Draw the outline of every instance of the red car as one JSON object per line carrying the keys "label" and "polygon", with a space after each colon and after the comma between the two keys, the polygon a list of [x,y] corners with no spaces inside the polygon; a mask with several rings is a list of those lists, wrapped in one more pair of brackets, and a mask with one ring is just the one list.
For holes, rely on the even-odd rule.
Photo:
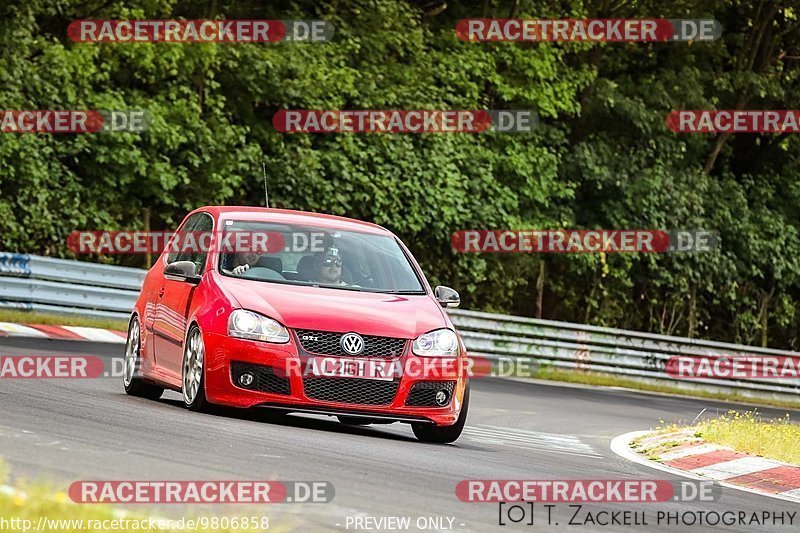
{"label": "red car", "polygon": [[[378,225],[336,216],[277,209],[214,206],[197,209],[185,217],[178,235],[218,235],[220,245],[201,251],[196,247],[165,250],[148,273],[130,321],[125,358],[124,388],[128,394],[157,400],[166,388],[182,392],[185,406],[198,412],[213,404],[245,408],[262,407],[337,416],[343,424],[408,422],[419,440],[433,442],[453,442],[460,436],[467,417],[469,396],[466,347],[443,308],[458,306],[458,292],[442,286],[432,290],[410,252],[394,234]],[[239,236],[266,235],[270,245],[261,253],[221,246]]]}

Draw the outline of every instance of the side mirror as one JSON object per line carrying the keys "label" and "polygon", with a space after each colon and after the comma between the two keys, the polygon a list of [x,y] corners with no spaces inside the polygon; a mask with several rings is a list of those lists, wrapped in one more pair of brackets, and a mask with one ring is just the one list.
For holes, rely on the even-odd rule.
{"label": "side mirror", "polygon": [[435,297],[442,307],[447,308],[454,308],[459,306],[460,302],[460,297],[457,291],[451,288],[444,286],[437,286],[434,290]]}
{"label": "side mirror", "polygon": [[187,282],[195,285],[199,284],[201,277],[197,275],[195,262],[189,261],[175,261],[177,262],[170,263],[165,267],[164,274],[165,278],[175,281]]}

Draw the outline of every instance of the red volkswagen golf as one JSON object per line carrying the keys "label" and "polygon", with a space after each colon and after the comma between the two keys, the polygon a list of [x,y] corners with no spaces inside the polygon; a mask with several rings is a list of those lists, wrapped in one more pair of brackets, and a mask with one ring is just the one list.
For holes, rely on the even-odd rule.
{"label": "red volkswagen golf", "polygon": [[167,389],[181,391],[187,408],[200,411],[214,404],[247,408],[264,406],[288,411],[335,415],[344,424],[408,422],[419,440],[434,442],[453,442],[460,436],[467,417],[469,394],[465,347],[443,307],[458,306],[459,295],[443,285],[432,290],[410,252],[393,233],[377,225],[341,217],[285,210],[244,207],[204,207],[190,213],[179,228],[178,235],[216,235],[219,243],[237,242],[230,237],[264,235],[268,246],[243,251],[226,247],[167,249],[148,273],[128,327],[124,384],[127,394],[156,399]]}

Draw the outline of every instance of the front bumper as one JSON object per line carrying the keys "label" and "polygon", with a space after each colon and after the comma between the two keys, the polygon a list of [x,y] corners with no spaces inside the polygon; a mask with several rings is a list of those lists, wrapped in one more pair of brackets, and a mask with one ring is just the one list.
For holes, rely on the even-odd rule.
{"label": "front bumper", "polygon": [[[231,338],[232,337],[207,332],[204,336],[206,357],[206,398],[212,403],[243,408],[265,406],[294,411],[334,415],[357,415],[379,419],[406,422],[432,423],[441,426],[453,425],[458,419],[467,382],[467,375],[464,355],[459,361],[417,357],[410,353],[409,342],[403,354],[395,360],[395,365],[407,371],[390,382],[355,378],[323,378],[309,375],[306,365],[313,356],[299,349],[294,334],[288,344],[275,344]],[[447,404],[443,407],[433,406],[407,405],[408,402],[419,403],[420,389],[427,388],[430,382],[452,382],[453,391]],[[270,367],[264,374],[263,389],[281,392],[265,392],[234,383],[231,367],[236,365],[255,365],[259,368]],[[334,401],[337,396],[346,397],[349,401]],[[416,392],[410,400],[411,389]]]}

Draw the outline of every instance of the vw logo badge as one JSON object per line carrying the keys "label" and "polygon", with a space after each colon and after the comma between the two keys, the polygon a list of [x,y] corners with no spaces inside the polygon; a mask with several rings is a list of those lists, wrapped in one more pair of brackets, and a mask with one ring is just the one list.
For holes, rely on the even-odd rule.
{"label": "vw logo badge", "polygon": [[363,352],[364,348],[364,341],[362,337],[355,333],[348,333],[343,335],[340,342],[340,346],[345,353],[349,355],[357,355]]}

